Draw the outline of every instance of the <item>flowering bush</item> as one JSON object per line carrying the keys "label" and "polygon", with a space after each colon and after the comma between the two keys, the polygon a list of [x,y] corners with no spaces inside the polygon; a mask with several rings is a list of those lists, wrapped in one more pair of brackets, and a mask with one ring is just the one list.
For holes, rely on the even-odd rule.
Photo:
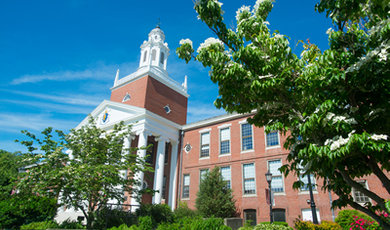
{"label": "flowering bush", "polygon": [[351,225],[350,230],[357,230],[374,229],[381,229],[378,224],[374,221],[370,221],[359,217],[358,216],[354,216],[354,221],[349,225]]}

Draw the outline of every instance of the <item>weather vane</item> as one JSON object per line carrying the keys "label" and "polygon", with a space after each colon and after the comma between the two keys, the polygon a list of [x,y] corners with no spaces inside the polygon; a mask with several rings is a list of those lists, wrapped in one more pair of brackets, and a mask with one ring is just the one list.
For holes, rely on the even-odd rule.
{"label": "weather vane", "polygon": [[158,18],[158,22],[157,23],[156,28],[160,28],[161,22],[160,23],[160,18]]}

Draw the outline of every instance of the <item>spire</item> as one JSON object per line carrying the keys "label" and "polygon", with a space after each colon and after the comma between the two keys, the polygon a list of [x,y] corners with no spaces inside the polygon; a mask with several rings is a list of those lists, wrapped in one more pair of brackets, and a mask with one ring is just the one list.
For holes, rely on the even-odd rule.
{"label": "spire", "polygon": [[119,79],[119,69],[117,69],[116,76],[114,81],[114,85],[115,87]]}
{"label": "spire", "polygon": [[185,75],[184,82],[183,81],[182,85],[185,91],[187,91],[187,75]]}

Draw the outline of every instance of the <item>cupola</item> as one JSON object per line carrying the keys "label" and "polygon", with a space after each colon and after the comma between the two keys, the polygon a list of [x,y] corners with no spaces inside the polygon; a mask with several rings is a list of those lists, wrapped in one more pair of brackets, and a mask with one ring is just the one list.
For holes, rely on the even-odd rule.
{"label": "cupola", "polygon": [[139,68],[150,66],[154,66],[159,67],[166,70],[167,60],[169,54],[169,50],[168,45],[165,41],[165,36],[163,31],[158,26],[149,33],[148,37],[148,41],[144,41],[141,47],[141,56],[140,61]]}

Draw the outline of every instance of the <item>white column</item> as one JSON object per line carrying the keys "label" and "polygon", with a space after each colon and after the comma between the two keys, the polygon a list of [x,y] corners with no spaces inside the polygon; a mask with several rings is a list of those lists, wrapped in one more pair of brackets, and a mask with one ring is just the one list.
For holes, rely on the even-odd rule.
{"label": "white column", "polygon": [[157,138],[159,139],[155,139],[158,141],[157,152],[155,168],[154,179],[154,185],[153,189],[156,191],[153,197],[153,203],[156,204],[160,204],[161,202],[162,193],[163,185],[164,168],[165,152],[165,145],[168,139],[164,138]]}
{"label": "white column", "polygon": [[177,174],[178,166],[177,168],[178,152],[178,142],[171,142],[172,148],[171,152],[170,171],[169,192],[168,205],[170,206],[173,211],[176,205],[176,192],[177,178]]}
{"label": "white column", "polygon": [[[137,195],[139,190],[142,189],[143,184],[144,174],[143,172],[137,172],[134,176],[135,181],[140,183],[140,185],[134,187],[134,191],[131,198],[131,205],[140,205],[136,198]],[[145,131],[144,131],[139,134],[138,143],[138,148],[145,147],[147,146],[148,133]],[[137,152],[137,157],[144,159],[146,155],[146,149],[139,149]],[[137,207],[139,206],[132,206],[130,210],[134,211],[139,208]]]}

